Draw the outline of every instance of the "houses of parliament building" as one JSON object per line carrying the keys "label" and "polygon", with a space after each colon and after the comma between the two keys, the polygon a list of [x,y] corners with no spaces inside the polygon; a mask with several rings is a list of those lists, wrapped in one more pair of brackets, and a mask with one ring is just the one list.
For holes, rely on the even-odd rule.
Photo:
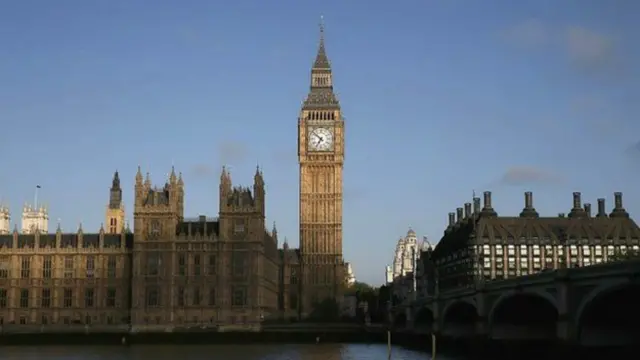
{"label": "houses of parliament building", "polygon": [[97,233],[86,231],[80,226],[76,232],[48,231],[48,212],[42,208],[24,208],[21,229],[10,227],[10,214],[6,208],[0,208],[0,328],[37,326],[51,328],[80,326],[164,330],[172,327],[191,326],[239,326],[256,324],[266,318],[303,318],[311,315],[315,305],[326,299],[340,300],[345,279],[345,265],[342,253],[342,170],[344,158],[343,122],[339,103],[333,91],[332,70],[325,51],[324,30],[321,26],[320,42],[311,73],[311,86],[298,118],[298,153],[300,173],[300,247],[292,250],[286,242],[279,249],[277,229],[267,230],[265,222],[266,192],[262,171],[257,168],[251,187],[234,187],[228,169],[222,168],[219,187],[219,217],[184,218],[185,185],[181,175],[172,169],[165,184],[158,187],[139,168],[135,178],[132,228],[126,224],[120,177],[117,171],[113,176],[104,224]]}

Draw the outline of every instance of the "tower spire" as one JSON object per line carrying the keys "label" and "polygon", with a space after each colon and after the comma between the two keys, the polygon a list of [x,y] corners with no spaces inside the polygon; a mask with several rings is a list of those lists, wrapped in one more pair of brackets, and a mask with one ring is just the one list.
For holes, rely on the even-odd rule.
{"label": "tower spire", "polygon": [[326,54],[325,46],[324,25],[324,20],[323,16],[320,17],[319,32],[319,45],[316,57],[314,62],[313,69],[330,69],[330,63],[328,58]]}

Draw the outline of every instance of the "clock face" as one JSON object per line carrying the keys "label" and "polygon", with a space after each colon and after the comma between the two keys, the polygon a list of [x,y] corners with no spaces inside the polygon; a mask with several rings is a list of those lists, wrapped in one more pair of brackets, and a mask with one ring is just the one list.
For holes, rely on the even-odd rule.
{"label": "clock face", "polygon": [[329,128],[318,127],[314,128],[311,128],[308,137],[308,141],[309,149],[313,151],[329,151],[333,149],[333,129]]}

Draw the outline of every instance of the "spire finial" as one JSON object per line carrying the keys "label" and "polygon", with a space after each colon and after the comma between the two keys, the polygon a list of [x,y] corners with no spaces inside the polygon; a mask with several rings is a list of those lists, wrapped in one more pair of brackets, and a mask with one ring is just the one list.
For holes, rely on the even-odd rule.
{"label": "spire finial", "polygon": [[321,15],[319,27],[320,32],[319,37],[320,37],[318,50],[314,64],[312,68],[319,69],[330,69],[330,65],[325,49],[325,38],[324,34],[325,30],[324,21],[324,17]]}

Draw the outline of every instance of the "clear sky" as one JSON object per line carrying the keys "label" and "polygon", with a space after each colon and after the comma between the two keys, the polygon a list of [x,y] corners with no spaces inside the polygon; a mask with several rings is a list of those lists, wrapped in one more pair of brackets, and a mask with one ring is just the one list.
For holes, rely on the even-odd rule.
{"label": "clear sky", "polygon": [[325,18],[327,49],[334,71],[335,86],[346,117],[346,144],[344,224],[344,252],[360,280],[380,284],[383,280],[384,265],[391,262],[396,240],[411,227],[435,242],[442,235],[448,213],[470,199],[473,191],[493,190],[495,209],[501,214],[518,214],[523,205],[523,191],[534,191],[534,205],[543,215],[569,211],[573,191],[582,191],[586,202],[604,196],[611,207],[613,191],[623,191],[625,204],[633,216],[640,213],[640,135],[639,2],[635,0],[494,0],[304,1],[300,0],[178,1],[159,0],[53,1],[20,0],[0,3],[0,195],[11,207],[15,223],[25,201],[32,202],[36,184],[42,185],[40,199],[50,206],[52,230],[59,218],[64,231],[75,231],[80,221],[85,231],[98,230],[104,215],[112,173],[120,170],[130,219],[135,171],[139,164],[161,186],[172,164],[185,175],[187,215],[216,215],[220,167],[229,164],[235,184],[250,185],[257,162],[263,167],[267,188],[268,221],[278,223],[279,234],[295,246],[298,242],[298,169],[296,153],[297,116],[309,86],[310,69],[317,48],[319,15]]}

